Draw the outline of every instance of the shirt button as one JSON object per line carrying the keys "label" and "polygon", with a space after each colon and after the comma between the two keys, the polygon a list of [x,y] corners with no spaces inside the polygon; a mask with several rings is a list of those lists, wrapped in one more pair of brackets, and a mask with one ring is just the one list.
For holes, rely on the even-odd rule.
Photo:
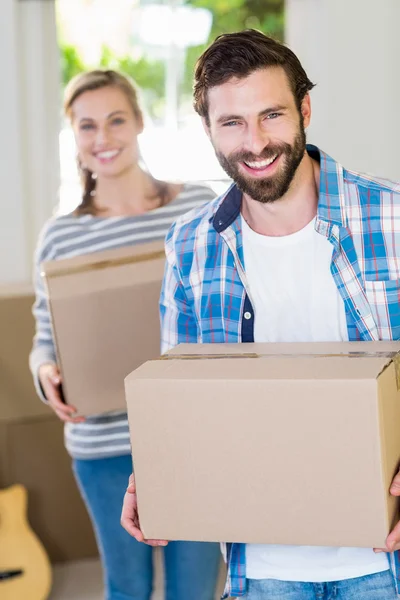
{"label": "shirt button", "polygon": [[252,318],[252,314],[249,312],[245,312],[244,314],[244,318],[247,320],[251,319]]}

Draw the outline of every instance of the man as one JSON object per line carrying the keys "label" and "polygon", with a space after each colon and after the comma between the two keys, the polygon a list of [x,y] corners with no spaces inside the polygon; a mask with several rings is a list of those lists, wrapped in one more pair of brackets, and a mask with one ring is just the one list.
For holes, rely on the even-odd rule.
{"label": "man", "polygon": [[[221,198],[178,219],[166,239],[167,265],[161,297],[163,351],[182,342],[291,342],[400,339],[400,185],[347,171],[316,146],[306,146],[305,131],[311,120],[310,91],[313,86],[295,55],[288,48],[255,31],[221,35],[199,59],[195,74],[194,103],[221,164],[235,182]],[[399,597],[397,550],[400,546],[400,524],[388,536],[386,549],[273,546],[234,544],[227,545],[228,573],[226,595],[245,597],[249,600],[285,600],[338,599],[387,600]],[[131,534],[143,541],[137,519],[133,478],[125,498],[122,523]],[[400,475],[394,479],[390,493],[400,495]]]}

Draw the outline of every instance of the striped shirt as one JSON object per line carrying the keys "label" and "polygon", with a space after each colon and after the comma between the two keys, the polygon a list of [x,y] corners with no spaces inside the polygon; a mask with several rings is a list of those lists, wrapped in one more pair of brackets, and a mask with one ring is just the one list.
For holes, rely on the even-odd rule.
{"label": "striped shirt", "polygon": [[[215,198],[214,191],[202,185],[186,184],[174,200],[165,206],[138,216],[114,217],[107,218],[88,215],[77,216],[71,215],[55,217],[48,221],[43,230],[36,251],[34,280],[36,299],[33,310],[36,321],[36,333],[30,359],[30,365],[34,378],[37,391],[42,400],[46,401],[38,380],[38,370],[41,365],[48,362],[56,362],[56,355],[47,296],[43,280],[40,274],[40,263],[49,260],[57,260],[118,247],[130,246],[141,243],[163,240],[172,223],[181,215]],[[130,454],[129,432],[126,413],[119,412],[88,418],[81,424],[65,423],[65,441],[68,452],[75,458],[91,459]]]}
{"label": "striped shirt", "polygon": [[[349,340],[400,340],[400,184],[371,177],[347,170],[315,146],[307,146],[308,153],[320,163],[320,177],[319,200],[315,228],[319,234],[326,237],[332,245],[331,273],[344,303]],[[233,184],[226,193],[207,205],[179,218],[167,235],[166,244],[167,265],[161,294],[162,352],[180,343],[239,343],[254,341],[254,313],[245,271],[240,214],[242,195]],[[243,596],[246,592],[246,556],[244,544],[226,544],[228,572],[225,596]],[[395,578],[397,593],[400,597],[400,572],[399,551],[388,555]]]}

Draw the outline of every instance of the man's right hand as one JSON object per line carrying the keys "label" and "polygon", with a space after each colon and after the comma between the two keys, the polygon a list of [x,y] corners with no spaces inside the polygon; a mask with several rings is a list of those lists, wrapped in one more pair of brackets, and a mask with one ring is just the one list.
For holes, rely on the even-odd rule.
{"label": "man's right hand", "polygon": [[60,389],[61,385],[61,376],[58,367],[53,363],[45,363],[40,366],[38,373],[39,380],[48,403],[60,420],[66,422],[79,423],[84,421],[85,417],[75,417],[73,416],[77,411],[75,407],[64,403],[61,397],[61,393]]}
{"label": "man's right hand", "polygon": [[137,509],[137,501],[135,481],[134,474],[130,474],[129,483],[124,498],[121,517],[121,525],[128,533],[138,541],[154,547],[157,546],[165,546],[169,543],[165,540],[145,539],[140,527]]}

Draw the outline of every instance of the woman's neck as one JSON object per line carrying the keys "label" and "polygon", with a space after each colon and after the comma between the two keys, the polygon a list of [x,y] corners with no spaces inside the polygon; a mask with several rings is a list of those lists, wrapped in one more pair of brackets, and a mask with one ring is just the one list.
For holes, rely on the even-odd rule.
{"label": "woman's neck", "polygon": [[137,215],[142,214],[159,206],[160,200],[157,190],[151,177],[138,166],[136,166],[113,178],[97,178],[94,199],[94,206],[99,215],[110,216],[120,216]]}

